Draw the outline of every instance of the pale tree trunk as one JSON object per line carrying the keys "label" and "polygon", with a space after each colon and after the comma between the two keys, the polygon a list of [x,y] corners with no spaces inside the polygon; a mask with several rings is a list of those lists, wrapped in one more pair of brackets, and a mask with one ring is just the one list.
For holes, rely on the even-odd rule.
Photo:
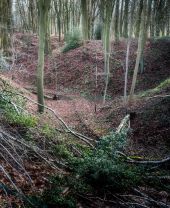
{"label": "pale tree trunk", "polygon": [[99,13],[97,12],[99,1],[100,0],[87,0],[89,1],[88,8],[88,35],[89,39],[95,38],[94,37],[94,24],[95,20],[97,17]]}
{"label": "pale tree trunk", "polygon": [[128,77],[129,61],[129,56],[131,41],[133,31],[134,15],[135,6],[136,0],[132,0],[131,3],[131,10],[129,26],[129,36],[127,42],[126,58],[125,65],[125,75],[124,90],[124,104],[126,108],[127,102],[127,91]]}
{"label": "pale tree trunk", "polygon": [[22,33],[23,32],[27,31],[28,33],[29,29],[29,23],[26,13],[25,9],[25,5],[23,1],[22,0],[18,0],[16,1],[17,3],[18,11],[19,11],[22,24],[21,22],[22,31],[21,29]]}
{"label": "pale tree trunk", "polygon": [[122,28],[123,22],[123,12],[124,4],[124,0],[121,0],[121,5],[120,14],[119,23],[120,37],[124,36],[123,35],[123,26]]}
{"label": "pale tree trunk", "polygon": [[44,59],[45,41],[45,36],[47,27],[46,26],[47,23],[46,23],[48,15],[48,13],[50,5],[50,0],[46,1],[47,0],[39,0],[38,3],[38,10],[39,28],[39,43],[38,56],[38,60],[37,77],[37,96],[39,105],[38,106],[38,111],[41,113],[45,112],[44,111],[44,89],[43,91],[44,85]]}
{"label": "pale tree trunk", "polygon": [[151,15],[150,28],[150,37],[154,37],[154,31],[155,23],[154,25],[155,19],[154,11],[155,13],[154,8],[154,0],[152,3]]}
{"label": "pale tree trunk", "polygon": [[105,82],[105,87],[103,100],[103,104],[105,103],[107,92],[109,82],[110,70],[110,52],[111,46],[110,40],[111,32],[111,28],[114,5],[115,1],[105,0],[106,1],[102,1],[100,7],[103,20],[103,28],[102,37],[104,49],[104,64]]}
{"label": "pale tree trunk", "polygon": [[143,7],[141,20],[140,29],[139,37],[138,42],[137,56],[136,61],[135,67],[133,75],[132,83],[130,91],[129,100],[128,99],[129,103],[130,104],[133,100],[134,96],[134,92],[136,84],[137,77],[139,66],[140,61],[142,52],[142,46],[145,36],[145,26],[146,10],[146,2],[144,2]]}

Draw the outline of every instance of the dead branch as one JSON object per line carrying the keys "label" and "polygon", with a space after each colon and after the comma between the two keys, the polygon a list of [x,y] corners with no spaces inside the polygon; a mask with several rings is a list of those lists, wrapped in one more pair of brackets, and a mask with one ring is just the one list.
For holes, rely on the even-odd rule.
{"label": "dead branch", "polygon": [[170,95],[154,95],[156,96],[147,97],[143,97],[147,99],[160,98],[170,97]]}
{"label": "dead branch", "polygon": [[[12,136],[6,132],[4,131],[0,128],[0,132],[3,136],[4,134],[8,140],[8,142],[12,142],[14,146],[17,146],[18,150],[22,151],[21,152],[25,151],[25,148],[28,151],[32,151],[36,155],[51,167],[54,169],[55,169],[62,172],[62,170],[55,165],[54,162],[54,160],[50,159],[52,160],[48,159],[51,158],[50,155],[48,155],[46,151],[42,150],[38,147],[34,145],[30,145],[24,140],[20,138],[21,139],[18,139]],[[16,158],[8,151],[9,154],[8,154],[19,166],[23,170],[25,170],[23,166],[22,166],[20,161],[16,161]],[[65,166],[59,162],[57,162],[55,161],[58,165],[63,166],[61,165]],[[28,176],[28,172],[27,174],[26,171],[24,171],[27,176]],[[1,142],[0,145],[2,146]],[[7,151],[7,148],[6,149]]]}
{"label": "dead branch", "polygon": [[136,164],[152,165],[157,165],[166,164],[170,162],[170,157],[167,157],[167,158],[157,161],[140,161],[132,160],[132,159],[129,161],[128,162]]}
{"label": "dead branch", "polygon": [[17,192],[23,195],[23,193],[21,191],[15,184],[12,180],[11,178],[2,165],[0,165],[0,169],[4,174],[13,186]]}
{"label": "dead branch", "polygon": [[128,113],[128,116],[127,114],[121,122],[116,131],[117,134],[121,132],[123,128],[124,130],[125,126],[126,128],[128,124],[128,128],[130,128],[130,116]]}
{"label": "dead branch", "polygon": [[[93,144],[90,142],[95,142],[94,140],[86,136],[71,129],[66,123],[54,110],[49,107],[45,105],[44,107],[48,110],[53,113],[53,114],[63,125],[67,130],[67,132],[71,133],[71,134],[80,139],[90,146],[90,147],[95,148]],[[39,103],[26,96],[25,96],[20,93],[15,93],[15,94],[20,96],[30,101],[35,104],[40,105]],[[9,93],[11,93],[10,91]]]}
{"label": "dead branch", "polygon": [[150,197],[144,193],[140,191],[137,189],[133,189],[135,193],[136,193],[140,195],[145,198],[146,201],[148,201],[153,204],[157,206],[160,206],[162,208],[170,208],[170,206],[162,202],[159,202]]}

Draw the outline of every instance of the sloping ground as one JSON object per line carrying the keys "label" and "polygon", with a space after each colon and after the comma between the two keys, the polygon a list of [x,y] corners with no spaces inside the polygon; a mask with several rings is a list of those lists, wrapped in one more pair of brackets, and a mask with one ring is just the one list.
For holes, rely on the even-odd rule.
{"label": "sloping ground", "polygon": [[[146,158],[162,158],[168,156],[170,152],[170,136],[169,138],[170,132],[170,83],[168,78],[156,87],[139,94],[135,99],[133,105],[129,106],[128,111],[131,115],[130,114],[131,120],[131,128],[128,151],[129,151],[131,155],[134,155]],[[116,108],[114,101],[109,110],[105,109],[102,109],[104,115],[103,120],[108,123],[109,128],[114,128],[117,124],[119,119],[123,117],[127,113],[120,99]]]}
{"label": "sloping ground", "polygon": [[153,101],[152,99],[147,101],[144,106],[136,108],[135,110],[136,114],[134,119],[132,120],[131,125],[132,131],[131,142],[132,146],[131,146],[133,154],[136,154],[142,156],[146,158],[150,157],[151,158],[159,158],[164,157],[169,155],[170,151],[170,136],[169,138],[170,132],[170,95],[169,97],[159,98],[155,98]]}
{"label": "sloping ground", "polygon": [[[117,44],[112,44],[111,65],[111,79],[109,84],[108,95],[112,97],[112,99],[108,99],[105,105],[110,107],[108,108],[103,108],[101,101],[104,85],[104,79],[102,75],[104,62],[103,57],[102,45],[101,41],[87,41],[85,45],[65,53],[61,53],[61,48],[64,44],[58,42],[57,38],[52,37],[51,42],[53,51],[52,54],[46,57],[45,68],[45,92],[51,96],[56,92],[60,95],[60,99],[56,101],[46,99],[46,104],[53,109],[71,126],[86,133],[88,136],[99,137],[111,130],[115,128],[126,114],[121,97],[123,95],[124,77],[123,64],[124,66],[126,51],[126,42],[123,40]],[[168,39],[148,40],[145,50],[145,72],[142,74],[138,73],[138,77],[136,91],[139,92],[144,91],[145,94],[151,89],[157,86],[168,77],[170,76],[170,40]],[[9,77],[20,86],[28,88],[35,88],[37,59],[37,36],[17,34],[15,36],[16,59],[13,67],[13,71],[4,74]],[[129,61],[129,75],[128,88],[130,87],[131,79],[134,67],[136,55],[137,41],[133,39],[131,46]],[[146,102],[138,101],[133,105],[133,110],[138,112],[138,108],[143,107],[143,111],[145,111]],[[30,104],[28,107],[31,111],[36,112],[37,106]],[[95,79],[96,67],[97,67],[98,78],[96,87]],[[161,89],[158,94],[170,92],[167,87],[166,92]],[[30,94],[31,98],[36,100],[36,95]],[[156,98],[150,101],[155,103]]]}
{"label": "sloping ground", "polygon": [[[162,158],[168,156],[170,151],[169,144],[169,133],[170,126],[169,120],[170,116],[169,101],[169,97],[161,98],[160,97],[147,99],[142,96],[140,100],[138,98],[130,110],[132,111],[131,124],[132,130],[129,151],[126,153],[143,158],[149,159]],[[75,93],[71,91],[72,95],[70,92],[64,93],[68,99],[62,99],[58,101],[50,100],[46,100],[46,104],[53,108],[58,112],[71,124],[81,130],[83,129],[86,134],[95,138],[95,133],[98,135],[102,135],[107,132],[103,130],[109,131],[116,128],[126,113],[123,106],[122,99],[120,98],[116,98],[108,103],[110,108],[101,108],[100,103],[97,106],[97,113],[95,113],[95,103],[83,98],[81,98],[79,93]],[[46,185],[48,175],[52,173],[50,169],[43,165],[39,167],[40,163],[39,161],[32,162],[31,158],[28,159],[28,165],[26,161],[26,167],[30,175],[33,175],[34,184],[36,184],[36,188],[35,192],[41,191]],[[11,173],[13,181],[24,182],[19,185],[25,189],[26,193],[29,193],[30,187],[24,180],[22,176],[11,169],[10,166],[3,162],[0,163]],[[105,207],[104,201],[101,202],[100,199],[95,198],[88,202],[87,208],[95,203],[94,207]],[[10,126],[2,120],[1,121],[2,126],[11,134],[19,130],[16,126]],[[169,93],[169,86],[157,91],[157,94],[147,94],[147,96],[166,95]],[[16,79],[12,82],[18,89],[26,85],[23,81],[23,77],[20,77],[20,71],[17,75],[19,79],[18,85],[15,84]],[[79,76],[74,75],[75,79],[77,77],[80,82],[77,81],[76,86],[80,87],[84,90],[87,84],[82,85],[82,81]],[[48,140],[44,139],[45,137],[38,135],[38,144],[42,146],[43,142]],[[23,93],[35,100],[36,96],[21,89]],[[28,107],[30,111],[34,112],[36,111],[36,107],[30,103]],[[163,79],[169,75],[162,72],[162,76],[158,82],[159,83]],[[6,184],[10,183],[1,175],[1,180]],[[48,122],[48,115],[45,115],[40,118]],[[163,65],[167,69],[168,65],[166,65],[168,60],[167,59]],[[30,85],[30,76],[28,76],[28,85]],[[62,75],[67,77],[69,77],[67,73]],[[35,73],[31,79],[34,80]],[[157,192],[159,198],[161,193]],[[92,132],[89,131],[89,126],[92,130]],[[158,85],[152,83],[154,87]],[[74,82],[71,82],[73,86],[74,88]],[[65,88],[61,90],[62,94]],[[65,68],[69,67],[68,63]],[[165,58],[168,54],[164,54]],[[155,92],[155,90],[151,90],[151,92]],[[4,193],[3,197],[7,197]],[[37,136],[36,132],[34,132],[36,137]],[[154,191],[153,195],[156,198]],[[59,135],[63,138],[65,136]],[[162,67],[159,71],[163,70]],[[67,54],[64,56],[68,56],[68,52]],[[30,61],[29,59],[24,61]],[[48,86],[50,90],[50,84]],[[83,199],[84,202],[87,199]],[[163,56],[161,60],[163,61]],[[84,74],[82,78],[83,80]],[[65,86],[63,82],[63,86]]]}
{"label": "sloping ground", "polygon": [[[52,50],[53,49],[52,55],[46,56],[45,67],[45,89],[51,89],[53,93],[55,92],[68,94],[72,92],[84,95],[84,96],[93,98],[96,93],[100,97],[102,96],[104,88],[104,82],[103,69],[104,65],[102,43],[101,41],[87,41],[85,45],[65,53],[61,53],[61,47],[64,44],[58,42],[57,38],[53,37],[51,39]],[[164,39],[152,40],[148,40],[145,50],[145,58],[144,56],[145,64],[145,71],[143,74],[139,74],[137,84],[136,91],[141,91],[156,87],[159,83],[167,78],[170,74],[169,65],[170,67],[170,39],[166,38]],[[23,85],[30,85],[35,86],[36,78],[37,56],[38,41],[36,36],[17,34],[16,33],[14,46],[16,49],[16,59],[13,68],[12,76],[10,70],[9,74],[15,81]],[[108,95],[114,97],[123,95],[124,79],[124,70],[126,51],[126,42],[123,40],[116,44],[112,44],[112,49],[110,65],[111,77],[109,85]],[[135,39],[131,42],[129,61],[129,77],[128,88],[130,87],[136,56],[137,42]],[[96,67],[97,69],[98,79],[96,84]]]}

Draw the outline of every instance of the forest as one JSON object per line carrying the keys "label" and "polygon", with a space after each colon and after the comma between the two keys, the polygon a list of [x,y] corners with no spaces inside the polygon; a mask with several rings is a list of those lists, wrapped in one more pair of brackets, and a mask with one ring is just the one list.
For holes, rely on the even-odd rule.
{"label": "forest", "polygon": [[0,208],[123,208],[170,208],[170,0],[0,0]]}

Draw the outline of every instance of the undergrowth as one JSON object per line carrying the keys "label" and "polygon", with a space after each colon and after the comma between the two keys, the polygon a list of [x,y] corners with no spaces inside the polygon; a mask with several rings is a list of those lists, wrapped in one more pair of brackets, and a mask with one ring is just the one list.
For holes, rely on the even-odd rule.
{"label": "undergrowth", "polygon": [[55,206],[73,208],[71,207],[76,207],[76,202],[78,198],[79,194],[92,193],[101,194],[105,192],[105,190],[109,190],[113,192],[121,192],[129,190],[132,186],[134,187],[141,184],[144,174],[143,169],[129,164],[125,162],[124,158],[120,157],[119,152],[124,150],[126,146],[126,131],[120,134],[116,134],[113,132],[108,135],[102,138],[97,145],[95,150],[82,148],[82,157],[76,157],[69,153],[69,150],[64,144],[59,146],[56,150],[60,156],[67,158],[70,170],[69,174],[62,176],[53,176],[51,179],[51,184],[49,188],[42,193],[41,199],[33,197],[33,201],[37,203],[42,204],[47,207],[51,207]]}
{"label": "undergrowth", "polygon": [[[54,175],[48,178],[49,182],[48,186],[40,195],[27,196],[27,207],[40,207],[49,208],[53,207],[70,208],[75,208],[79,199],[80,195],[90,194],[93,196],[103,197],[106,193],[122,193],[130,191],[134,187],[142,186],[148,184],[157,188],[160,187],[169,190],[169,186],[160,185],[159,181],[152,180],[150,179],[146,180],[147,176],[149,176],[151,172],[147,167],[129,163],[127,162],[127,158],[120,153],[125,152],[127,145],[127,129],[125,129],[120,133],[111,132],[111,133],[101,138],[100,139],[94,149],[88,147],[79,143],[74,144],[73,139],[71,142],[63,138],[65,135],[56,136],[56,130],[51,127],[47,124],[46,124],[37,130],[37,138],[36,138],[36,134],[27,135],[30,140],[34,140],[40,137],[51,139],[50,147],[49,149],[55,157],[53,157],[67,165],[66,174],[61,174]],[[18,108],[14,103],[24,108],[25,102],[24,100],[14,96],[12,97],[8,94],[0,93],[1,98],[0,101],[0,108],[8,123],[25,127],[28,129],[32,127],[36,127],[38,122],[37,118],[25,113],[23,109]],[[169,86],[169,79],[157,87],[159,89]],[[72,150],[73,144],[80,154],[81,155],[76,155]],[[151,175],[154,175],[153,171]]]}
{"label": "undergrowth", "polygon": [[168,88],[170,88],[170,78],[167,79],[159,84],[158,86],[152,89],[150,89],[144,92],[140,93],[140,95],[138,96],[143,97],[148,96],[152,96],[156,94],[160,93]]}
{"label": "undergrowth", "polygon": [[38,121],[37,117],[31,115],[25,112],[24,113],[25,100],[19,97],[14,94],[12,95],[11,93],[1,92],[0,95],[1,100],[0,101],[0,107],[1,111],[3,114],[6,121],[10,124],[23,127],[29,128],[34,127],[36,126]]}
{"label": "undergrowth", "polygon": [[75,28],[73,31],[68,32],[65,38],[65,41],[66,43],[62,51],[64,53],[76,48],[80,47],[82,45],[82,41],[81,34],[79,30]]}

